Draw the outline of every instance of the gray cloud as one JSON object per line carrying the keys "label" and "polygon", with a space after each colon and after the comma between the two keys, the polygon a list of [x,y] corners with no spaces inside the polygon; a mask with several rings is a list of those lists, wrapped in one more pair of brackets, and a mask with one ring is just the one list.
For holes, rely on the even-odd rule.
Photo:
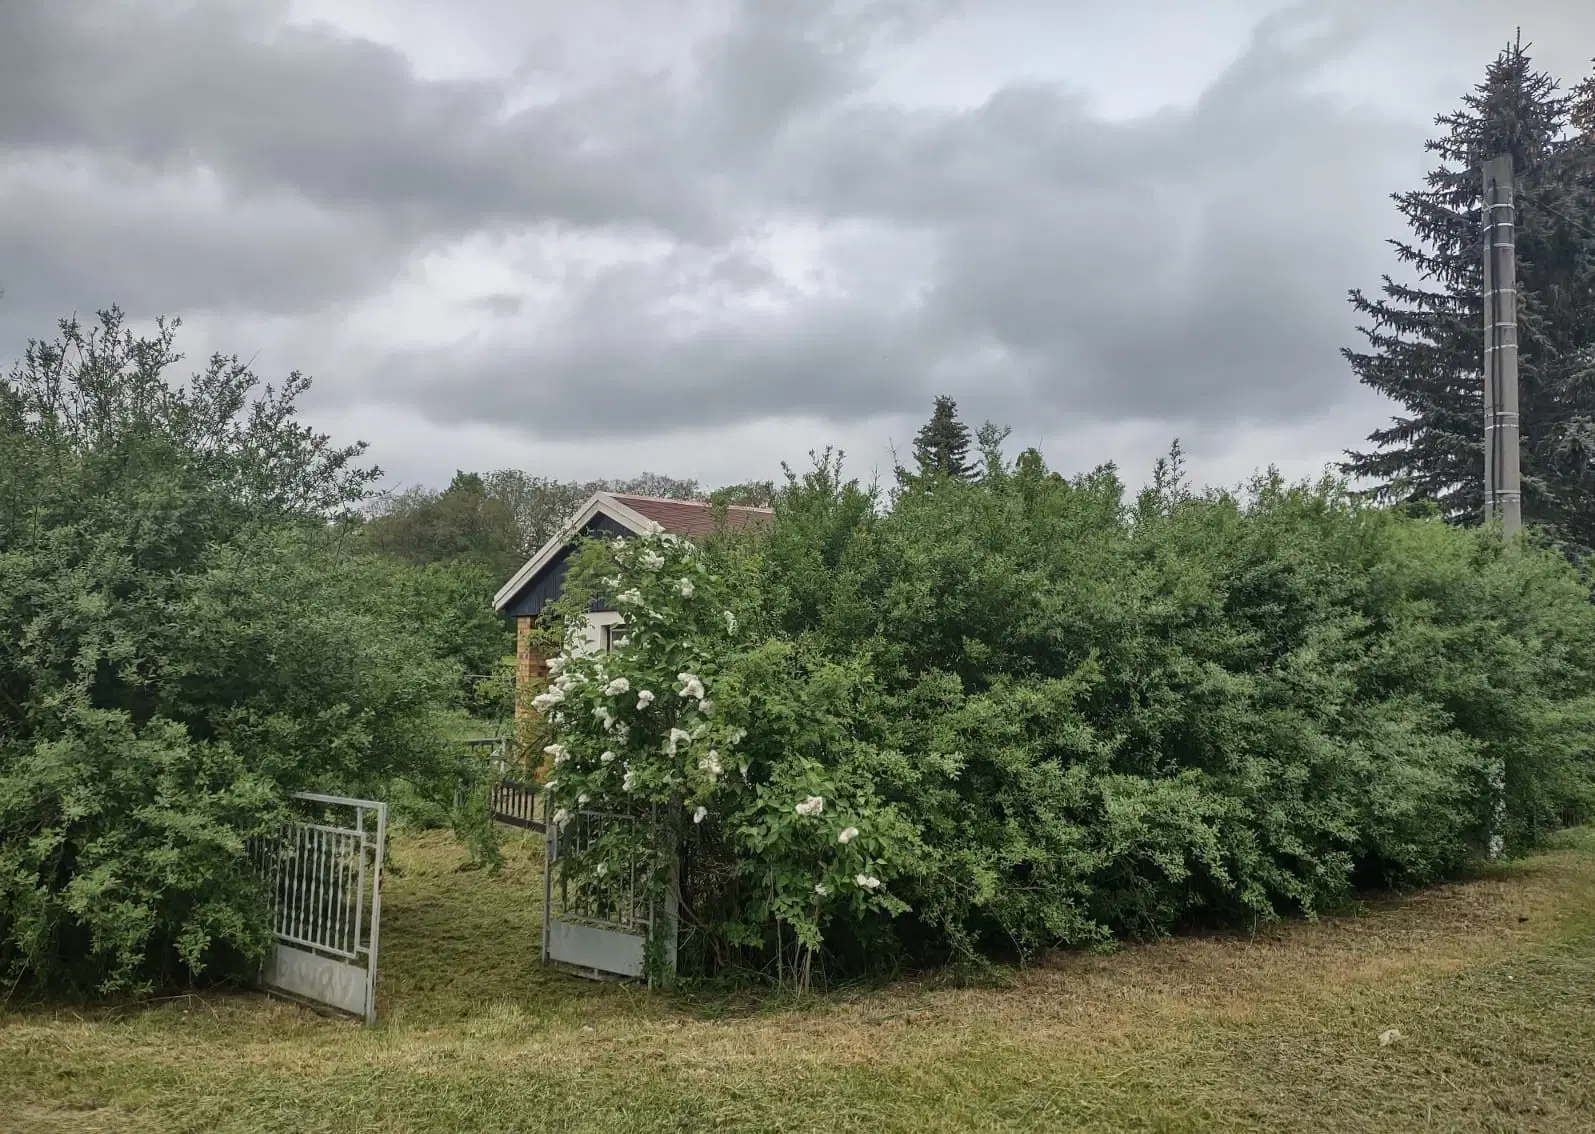
{"label": "gray cloud", "polygon": [[[677,181],[636,177],[635,159],[659,159],[662,137],[638,129],[655,92],[644,78],[626,86],[502,117],[508,91],[501,82],[421,82],[403,54],[317,28],[272,29],[261,6],[224,3],[177,7],[158,4],[83,5],[25,0],[8,6],[0,49],[0,140],[18,149],[82,151],[114,155],[161,172],[201,165],[214,169],[238,198],[287,189],[327,207],[363,212],[377,208],[415,233],[465,233],[485,224],[556,217],[579,225],[631,220],[700,228],[712,222],[711,206]],[[616,123],[634,128],[622,139],[607,135]]]}
{"label": "gray cloud", "polygon": [[1346,335],[1342,285],[1375,269],[1378,244],[1347,237],[1381,200],[1377,185],[1345,186],[1346,152],[1394,160],[1419,150],[1420,130],[1305,92],[1315,64],[1346,42],[1343,26],[1307,29],[1272,20],[1190,109],[1117,124],[1096,117],[1078,94],[1052,85],[1013,85],[970,112],[930,112],[867,104],[819,106],[771,140],[748,175],[772,215],[829,221],[850,220],[915,232],[934,252],[907,309],[860,287],[844,301],[797,296],[779,317],[752,316],[681,340],[646,312],[648,299],[670,291],[672,271],[615,267],[578,298],[567,332],[511,348],[453,351],[461,376],[446,385],[431,383],[445,358],[396,359],[385,372],[442,419],[475,415],[589,434],[807,411],[838,420],[920,407],[935,384],[1010,420],[1081,421],[1147,414],[1180,423],[1286,420],[1333,405],[1349,392],[1337,352]]}
{"label": "gray cloud", "polygon": [[[99,5],[10,0],[0,14],[0,356],[66,312],[118,301],[135,314],[213,315],[231,328],[271,317],[283,369],[335,361],[317,393],[322,406],[409,405],[443,426],[493,421],[528,436],[601,438],[796,416],[845,423],[921,411],[931,392],[953,391],[971,411],[1041,430],[1131,419],[1218,430],[1240,421],[1288,424],[1323,416],[1356,392],[1336,352],[1352,333],[1344,289],[1377,281],[1397,220],[1383,198],[1422,170],[1423,116],[1325,90],[1350,61],[1434,8],[1410,0],[1297,3],[1265,17],[1198,95],[1141,118],[1105,118],[1089,87],[1012,74],[978,105],[899,105],[874,93],[881,63],[951,17],[948,0],[841,0],[825,6],[741,2],[698,16],[696,37],[596,67],[571,45],[600,43],[635,24],[639,41],[663,37],[655,9],[466,1],[451,18],[497,29],[521,64],[499,78],[425,78],[410,55],[326,25],[285,25],[285,6],[260,0],[155,0]],[[486,267],[480,294],[408,302],[389,342],[370,332],[396,279],[413,279],[424,256],[469,240]],[[1547,30],[1588,28],[1593,18],[1544,3]],[[1472,3],[1453,6],[1447,35],[1493,17]],[[439,324],[422,347],[407,333],[415,312]],[[395,4],[387,13],[441,19],[439,6]],[[563,240],[577,260],[525,251]],[[1080,5],[1068,18],[1089,31],[1090,8]],[[336,329],[359,308],[362,330]],[[504,276],[537,281],[519,295]],[[565,19],[565,39],[541,31]]]}
{"label": "gray cloud", "polygon": [[258,194],[245,201],[221,199],[194,175],[144,180],[122,162],[94,162],[71,158],[12,162],[0,174],[0,271],[26,266],[11,283],[11,294],[56,311],[81,302],[87,280],[106,297],[125,296],[149,311],[173,310],[198,304],[210,309],[280,314],[304,311],[332,299],[382,286],[398,264],[391,236],[378,219],[330,213],[289,194]]}

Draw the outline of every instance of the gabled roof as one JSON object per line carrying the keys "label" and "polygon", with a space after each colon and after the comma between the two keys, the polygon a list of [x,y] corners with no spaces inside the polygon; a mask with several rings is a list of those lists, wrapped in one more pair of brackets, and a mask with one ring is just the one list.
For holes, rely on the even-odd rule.
{"label": "gabled roof", "polygon": [[[707,535],[719,530],[721,519],[713,505],[700,501],[686,501],[625,494],[611,494],[610,498],[658,524],[666,531],[689,537]],[[771,509],[735,505],[724,507],[723,525],[728,530],[737,530],[747,526],[765,524],[772,520],[774,514]]]}
{"label": "gabled roof", "polygon": [[[703,536],[719,529],[719,510],[706,502],[670,500],[643,496],[597,492],[582,505],[533,557],[528,560],[494,596],[494,610],[501,611],[529,584],[541,574],[596,516],[603,515],[637,536],[663,531],[686,537]],[[741,506],[731,506],[724,509],[724,527],[732,530],[773,520],[773,510]]]}

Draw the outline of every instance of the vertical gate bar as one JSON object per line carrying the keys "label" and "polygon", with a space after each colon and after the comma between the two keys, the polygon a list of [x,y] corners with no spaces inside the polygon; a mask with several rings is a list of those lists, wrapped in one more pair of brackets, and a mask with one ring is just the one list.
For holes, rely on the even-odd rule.
{"label": "vertical gate bar", "polygon": [[292,829],[285,823],[280,823],[275,834],[273,904],[275,929],[280,935],[287,933],[284,918],[286,907],[285,892],[287,885],[287,873],[289,861],[287,842]]}
{"label": "vertical gate bar", "polygon": [[349,905],[348,883],[351,865],[349,851],[349,838],[346,833],[340,839],[340,848],[338,870],[338,886],[337,939],[341,950],[350,953],[354,952],[349,942],[347,929]]}
{"label": "vertical gate bar", "polygon": [[297,936],[298,920],[298,894],[302,857],[298,850],[303,833],[298,823],[289,826],[289,833],[292,840],[292,848],[289,860],[289,882],[285,893],[286,931],[289,936]]}
{"label": "vertical gate bar", "polygon": [[291,908],[290,894],[293,859],[291,852],[291,840],[294,834],[294,827],[286,821],[279,826],[277,854],[278,864],[277,868],[278,882],[275,899],[277,914],[278,932],[284,935],[289,935],[291,927],[288,920]]}
{"label": "vertical gate bar", "polygon": [[332,833],[328,838],[329,854],[327,870],[328,896],[326,901],[325,930],[330,948],[338,949],[340,945],[338,926],[339,916],[338,909],[339,877],[341,872],[340,861],[341,836]]}
{"label": "vertical gate bar", "polygon": [[303,940],[312,938],[314,929],[313,920],[314,865],[315,833],[307,824],[301,828],[304,849],[303,858],[302,886],[299,901],[299,929],[298,936]]}
{"label": "vertical gate bar", "polygon": [[313,851],[313,832],[306,826],[301,826],[301,838],[303,847],[301,881],[301,890],[298,898],[299,918],[299,930],[297,935],[302,939],[309,937],[312,928],[310,920],[310,896],[313,883],[312,855]]}
{"label": "vertical gate bar", "polygon": [[320,874],[322,886],[321,898],[318,909],[318,935],[324,945],[330,948],[335,948],[335,940],[333,928],[333,898],[335,862],[335,835],[325,831],[322,835],[323,851],[323,860]]}
{"label": "vertical gate bar", "polygon": [[296,859],[293,842],[297,837],[297,829],[292,823],[286,822],[282,825],[280,839],[280,869],[281,881],[278,898],[278,919],[281,933],[285,936],[292,936],[293,885],[293,873],[296,868]]}
{"label": "vertical gate bar", "polygon": [[283,856],[282,851],[283,829],[280,823],[273,831],[270,857],[270,889],[271,917],[274,934],[280,935],[282,931],[281,920],[281,911],[282,907],[281,894]]}
{"label": "vertical gate bar", "polygon": [[357,836],[351,834],[349,843],[350,855],[347,861],[345,882],[346,892],[346,939],[348,950],[352,956],[357,953],[358,945],[357,931],[354,926],[354,916],[358,901],[357,888],[358,884],[357,880],[359,845]]}
{"label": "vertical gate bar", "polygon": [[367,997],[366,1021],[368,1025],[376,1023],[376,990],[381,899],[380,887],[385,843],[386,804],[379,803],[377,809],[377,832],[375,862],[373,875],[371,930],[368,956]]}
{"label": "vertical gate bar", "polygon": [[313,845],[312,862],[311,898],[309,912],[309,931],[306,936],[310,941],[321,945],[321,911],[324,832],[318,827],[311,832]]}
{"label": "vertical gate bar", "polygon": [[338,950],[341,946],[338,926],[339,920],[338,903],[340,864],[341,835],[336,832],[328,834],[328,858],[326,870],[327,888],[327,896],[324,905],[324,932],[329,949]]}
{"label": "vertical gate bar", "polygon": [[304,926],[304,892],[308,879],[306,864],[308,845],[307,833],[302,825],[295,824],[295,885],[291,905],[293,913],[292,928],[292,935],[302,939]]}
{"label": "vertical gate bar", "polygon": [[351,836],[351,855],[348,862],[348,875],[345,882],[349,889],[348,900],[348,914],[350,922],[346,938],[349,943],[350,954],[357,954],[359,943],[358,939],[357,916],[359,901],[358,889],[360,884],[358,877],[360,850],[358,836]]}
{"label": "vertical gate bar", "polygon": [[328,832],[324,837],[326,848],[323,872],[324,888],[321,919],[321,933],[327,948],[337,948],[335,906],[337,842],[337,835],[333,832]]}
{"label": "vertical gate bar", "polygon": [[555,823],[549,822],[545,824],[545,846],[544,895],[542,961],[546,964],[550,958],[551,927],[553,918],[552,899],[552,875],[556,849],[557,831]]}
{"label": "vertical gate bar", "polygon": [[354,953],[358,954],[361,950],[361,943],[363,936],[363,928],[366,875],[366,850],[364,808],[356,808],[356,824],[359,835],[359,849],[358,860],[359,870],[353,924]]}
{"label": "vertical gate bar", "polygon": [[345,950],[344,922],[345,918],[345,883],[347,852],[346,838],[341,833],[337,838],[333,877],[335,890],[332,909],[331,932],[337,948],[341,951]]}
{"label": "vertical gate bar", "polygon": [[334,862],[334,838],[330,832],[324,832],[322,836],[323,850],[323,859],[320,875],[322,887],[322,894],[318,909],[318,935],[324,945],[334,947],[335,939],[331,931],[332,917],[332,898]]}
{"label": "vertical gate bar", "polygon": [[285,849],[285,882],[283,898],[284,932],[286,936],[295,936],[296,922],[296,896],[298,883],[297,879],[299,866],[298,842],[301,832],[295,822],[285,826],[285,835],[288,845]]}

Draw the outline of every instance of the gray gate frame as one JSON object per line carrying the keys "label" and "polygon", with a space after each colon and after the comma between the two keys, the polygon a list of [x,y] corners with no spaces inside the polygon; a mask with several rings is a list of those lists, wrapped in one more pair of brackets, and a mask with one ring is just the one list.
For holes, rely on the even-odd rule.
{"label": "gray gate frame", "polygon": [[[656,910],[651,898],[641,910],[637,901],[635,864],[624,886],[623,905],[631,916],[618,919],[594,915],[593,911],[575,912],[567,901],[563,876],[559,876],[562,843],[571,843],[551,820],[551,795],[538,786],[508,777],[506,755],[510,741],[508,737],[483,737],[464,741],[472,749],[489,748],[487,761],[494,780],[488,803],[492,821],[545,834],[543,926],[541,956],[543,963],[594,979],[640,979],[647,977],[646,948],[658,920],[666,924],[666,973],[675,974],[679,931],[679,871],[672,870],[663,910]],[[633,816],[578,810],[572,818],[578,833],[608,822],[644,822]],[[655,813],[646,821],[652,824],[658,819]]]}
{"label": "gray gate frame", "polygon": [[[549,820],[545,831],[543,962],[592,979],[652,979],[646,968],[646,948],[658,922],[662,920],[665,933],[665,973],[672,977],[676,969],[679,928],[679,893],[676,871],[672,870],[663,910],[657,909],[651,896],[639,916],[636,890],[638,869],[635,863],[625,884],[625,908],[631,915],[622,920],[581,913],[573,915],[565,896],[565,879],[555,877],[561,858],[559,825]],[[636,823],[644,821],[632,816],[583,810],[575,813],[570,820],[581,830],[589,823],[621,822]],[[560,887],[556,913],[556,884]],[[653,826],[656,814],[647,821]],[[550,813],[545,799],[544,813]]]}
{"label": "gray gate frame", "polygon": [[[381,878],[386,847],[387,809],[386,802],[296,791],[290,798],[300,802],[355,809],[353,828],[292,819],[280,835],[253,840],[250,854],[260,876],[269,883],[274,946],[262,966],[258,983],[268,991],[360,1018],[368,1025],[375,1024],[381,905]],[[366,827],[367,812],[375,816],[375,833]],[[359,862],[352,870],[347,855],[352,850]],[[371,901],[365,902],[368,882]],[[289,839],[296,853],[289,854]]]}

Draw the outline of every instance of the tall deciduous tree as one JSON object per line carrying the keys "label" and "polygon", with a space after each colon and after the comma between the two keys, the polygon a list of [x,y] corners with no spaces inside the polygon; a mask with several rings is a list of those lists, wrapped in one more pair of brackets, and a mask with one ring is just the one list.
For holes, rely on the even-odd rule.
{"label": "tall deciduous tree", "polygon": [[216,356],[186,384],[173,383],[175,322],[139,338],[111,311],[92,329],[64,321],[58,339],[33,343],[0,384],[0,983],[134,989],[202,973],[249,973],[266,947],[268,919],[243,840],[270,825],[288,789],[377,792],[396,777],[425,778],[442,795],[453,764],[434,721],[459,679],[423,626],[397,614],[396,564],[350,553],[342,524],[377,472],[358,463],[364,446],[340,446],[297,421],[295,400],[309,382],[297,374],[272,390],[234,358]]}
{"label": "tall deciduous tree", "polygon": [[920,430],[916,436],[914,453],[921,474],[937,474],[958,479],[967,479],[974,473],[968,456],[972,441],[969,429],[958,418],[956,402],[952,397],[943,395],[936,398],[931,418]]}
{"label": "tall deciduous tree", "polygon": [[514,513],[506,502],[490,494],[482,476],[458,470],[449,486],[440,493],[419,489],[393,497],[387,511],[371,522],[367,534],[374,547],[418,567],[435,563],[471,563],[497,576],[506,576],[522,562]]}
{"label": "tall deciduous tree", "polygon": [[1498,154],[1512,155],[1518,188],[1520,393],[1525,519],[1543,527],[1564,544],[1586,548],[1595,545],[1595,512],[1588,492],[1589,412],[1595,401],[1588,358],[1595,341],[1595,311],[1589,303],[1595,245],[1578,210],[1588,204],[1591,182],[1587,143],[1565,133],[1575,106],[1588,118],[1590,93],[1579,102],[1561,94],[1555,78],[1535,68],[1521,42],[1502,51],[1458,111],[1436,118],[1444,132],[1426,145],[1441,160],[1421,188],[1394,196],[1413,237],[1390,242],[1412,278],[1385,277],[1379,297],[1354,289],[1350,301],[1364,321],[1365,349],[1344,351],[1360,381],[1396,401],[1402,409],[1391,424],[1371,434],[1371,449],[1349,453],[1343,471],[1373,481],[1381,499],[1432,503],[1455,522],[1478,523],[1483,507],[1482,163]]}

